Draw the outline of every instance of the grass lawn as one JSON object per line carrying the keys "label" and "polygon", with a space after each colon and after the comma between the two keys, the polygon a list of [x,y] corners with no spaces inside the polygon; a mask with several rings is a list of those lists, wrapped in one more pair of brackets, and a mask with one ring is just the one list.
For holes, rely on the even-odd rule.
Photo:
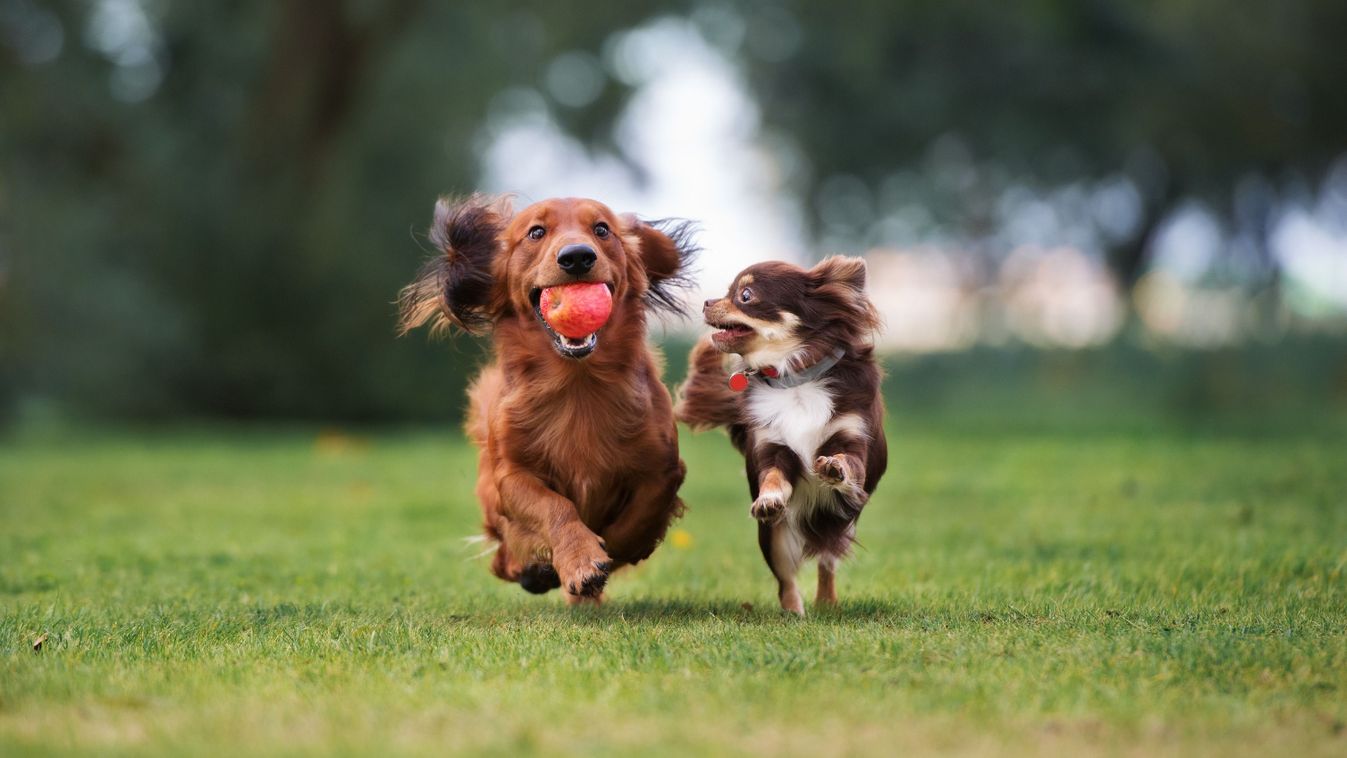
{"label": "grass lawn", "polygon": [[649,563],[615,576],[603,609],[567,609],[556,593],[539,599],[494,579],[462,538],[476,533],[472,451],[454,434],[343,435],[251,430],[16,436],[0,446],[0,754],[91,750],[134,753],[362,751],[620,754],[702,752],[836,754],[903,751],[1347,754],[1347,437],[1319,432],[1215,435],[1158,430],[963,431],[928,422],[892,434],[891,470],[861,522],[862,550],[841,570],[841,608],[797,621],[777,611],[772,580],[758,553],[738,458],[721,435],[684,436],[689,513]]}

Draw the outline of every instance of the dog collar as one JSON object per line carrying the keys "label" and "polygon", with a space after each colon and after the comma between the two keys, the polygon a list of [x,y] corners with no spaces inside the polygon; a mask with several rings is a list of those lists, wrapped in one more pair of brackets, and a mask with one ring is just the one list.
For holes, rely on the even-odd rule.
{"label": "dog collar", "polygon": [[783,375],[773,367],[767,366],[760,369],[746,369],[733,373],[729,379],[729,388],[735,392],[742,392],[748,389],[750,376],[757,376],[768,386],[779,389],[793,388],[819,379],[835,366],[845,355],[845,350],[839,347],[833,353],[804,370]]}

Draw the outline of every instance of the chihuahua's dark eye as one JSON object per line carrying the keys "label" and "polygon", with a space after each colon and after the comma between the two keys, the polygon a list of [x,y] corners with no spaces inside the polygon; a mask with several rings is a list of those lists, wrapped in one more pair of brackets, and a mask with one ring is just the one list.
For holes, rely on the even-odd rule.
{"label": "chihuahua's dark eye", "polygon": [[594,225],[593,231],[596,236],[601,239],[605,239],[610,235],[610,230],[607,224],[603,222],[599,222]]}
{"label": "chihuahua's dark eye", "polygon": [[546,230],[541,225],[534,225],[528,232],[528,237],[533,240],[539,240],[543,238],[546,232]]}
{"label": "chihuahua's dark eye", "polygon": [[739,300],[743,303],[749,303],[753,298],[753,293],[751,289],[752,288],[744,287],[739,294]]}

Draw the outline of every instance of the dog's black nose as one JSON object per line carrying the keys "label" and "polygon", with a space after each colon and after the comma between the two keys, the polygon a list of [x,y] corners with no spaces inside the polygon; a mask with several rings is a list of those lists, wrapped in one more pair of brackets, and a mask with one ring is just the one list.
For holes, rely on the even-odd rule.
{"label": "dog's black nose", "polygon": [[583,244],[574,244],[563,247],[557,255],[557,262],[560,268],[568,274],[579,276],[589,272],[596,262],[597,256],[595,252],[590,246]]}

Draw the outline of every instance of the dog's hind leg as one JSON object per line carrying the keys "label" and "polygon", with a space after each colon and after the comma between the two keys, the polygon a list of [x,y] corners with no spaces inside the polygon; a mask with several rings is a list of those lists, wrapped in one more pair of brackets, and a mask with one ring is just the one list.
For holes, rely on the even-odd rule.
{"label": "dog's hind leg", "polygon": [[796,577],[804,556],[804,538],[788,518],[772,524],[759,523],[759,544],[764,556],[778,583],[778,598],[783,609],[800,616],[804,615],[803,599],[797,584]]}
{"label": "dog's hind leg", "polygon": [[[836,589],[836,574],[839,563],[849,552],[855,540],[855,522],[853,521],[838,529],[835,524],[830,528],[825,528],[821,534],[815,533],[805,550],[818,555],[818,582],[816,598],[816,606],[835,606],[838,601]],[[819,528],[820,524],[816,521],[811,530]]]}
{"label": "dog's hind leg", "polygon": [[782,608],[798,615],[804,615],[803,601],[796,583],[796,575],[805,555],[804,539],[787,510],[795,484],[799,479],[801,466],[798,458],[787,446],[771,443],[756,446],[747,458],[747,471],[753,503],[750,512],[759,523],[759,544],[765,559],[778,582],[778,596]]}
{"label": "dog's hind leg", "polygon": [[675,456],[661,470],[653,468],[632,488],[630,496],[612,520],[599,531],[615,564],[635,564],[649,557],[664,538],[670,523],[682,514],[684,507],[677,494],[686,475],[686,465]]}
{"label": "dog's hind leg", "polygon": [[836,569],[838,561],[836,557],[827,553],[819,555],[818,566],[818,579],[816,599],[816,605],[823,606],[829,606],[836,605],[838,600],[836,592],[835,581]]}

